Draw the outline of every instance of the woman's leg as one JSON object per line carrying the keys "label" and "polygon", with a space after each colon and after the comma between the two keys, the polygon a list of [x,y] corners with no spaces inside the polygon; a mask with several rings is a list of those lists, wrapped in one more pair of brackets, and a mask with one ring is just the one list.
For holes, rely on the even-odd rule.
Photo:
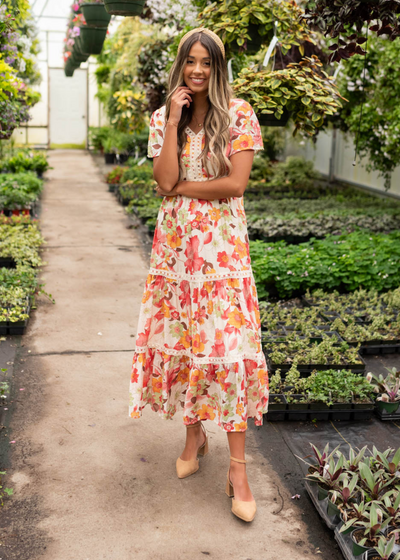
{"label": "woman's leg", "polygon": [[[246,464],[237,462],[230,460],[230,478],[231,482],[234,487],[234,496],[235,500],[244,501],[252,501],[254,498],[252,494],[248,483],[246,471]],[[227,432],[228,441],[230,450],[230,455],[238,459],[245,459],[245,443],[246,431],[242,432]]]}
{"label": "woman's leg", "polygon": [[188,461],[192,459],[197,457],[197,451],[200,446],[204,443],[206,437],[201,427],[201,423],[200,421],[192,427],[186,429],[186,441],[184,450],[180,457],[184,461]]}

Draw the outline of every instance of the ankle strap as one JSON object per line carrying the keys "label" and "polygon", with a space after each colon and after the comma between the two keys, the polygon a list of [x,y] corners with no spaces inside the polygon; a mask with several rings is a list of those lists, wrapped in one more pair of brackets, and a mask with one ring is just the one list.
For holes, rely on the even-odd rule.
{"label": "ankle strap", "polygon": [[247,463],[247,461],[245,460],[238,459],[231,456],[230,455],[230,459],[237,462],[242,463]]}

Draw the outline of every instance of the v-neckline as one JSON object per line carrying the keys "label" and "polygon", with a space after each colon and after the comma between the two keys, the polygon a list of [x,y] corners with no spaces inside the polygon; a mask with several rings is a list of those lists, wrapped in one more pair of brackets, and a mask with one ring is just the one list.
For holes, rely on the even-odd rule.
{"label": "v-neckline", "polygon": [[201,128],[197,133],[194,131],[188,126],[186,128],[195,136],[197,136],[205,129]]}

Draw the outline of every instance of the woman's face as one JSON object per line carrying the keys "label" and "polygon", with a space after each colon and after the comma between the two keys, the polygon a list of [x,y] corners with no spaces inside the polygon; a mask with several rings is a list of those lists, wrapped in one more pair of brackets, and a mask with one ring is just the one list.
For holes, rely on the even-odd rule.
{"label": "woman's face", "polygon": [[210,69],[211,62],[210,55],[207,49],[199,42],[194,43],[186,60],[184,71],[184,80],[186,85],[195,93],[207,92],[208,90],[211,68]]}

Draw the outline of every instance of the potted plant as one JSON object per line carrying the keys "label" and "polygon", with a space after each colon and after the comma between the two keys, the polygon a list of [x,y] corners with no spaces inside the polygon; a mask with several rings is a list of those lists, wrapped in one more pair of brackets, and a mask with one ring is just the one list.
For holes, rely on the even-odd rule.
{"label": "potted plant", "polygon": [[378,377],[370,372],[367,374],[366,378],[371,384],[375,392],[379,394],[376,401],[376,406],[380,411],[384,411],[389,414],[392,414],[396,412],[400,403],[400,371],[397,371],[396,368],[385,368],[389,371],[387,376],[385,379],[380,373]]}
{"label": "potted plant", "polygon": [[[295,125],[294,136],[300,131],[310,136],[315,136],[319,129],[324,123],[325,116],[334,114],[342,105],[338,98],[344,99],[339,93],[331,78],[321,69],[322,64],[314,54],[311,58],[306,57],[299,63],[290,64],[283,70],[271,71],[266,69],[258,70],[251,68],[244,68],[239,74],[233,85],[234,91],[241,97],[253,105],[261,124],[278,125],[288,119],[290,115]],[[267,121],[263,121],[263,116],[267,116]]]}
{"label": "potted plant", "polygon": [[306,6],[304,19],[308,24],[318,26],[325,35],[338,40],[329,47],[332,52],[330,60],[338,62],[351,57],[355,54],[366,54],[361,46],[366,40],[364,28],[365,24],[369,25],[372,20],[378,20],[369,29],[379,35],[388,35],[392,41],[400,35],[400,28],[398,24],[398,17],[400,13],[400,6],[396,0],[387,0],[383,2],[376,0],[350,0],[335,2],[328,0],[316,0]]}
{"label": "potted plant", "polygon": [[346,476],[343,472],[344,457],[341,453],[336,463],[332,456],[324,469],[322,475],[316,472],[307,475],[307,479],[317,483],[318,489],[318,499],[321,501],[328,497],[329,492],[338,489],[340,486],[341,481]]}
{"label": "potted plant", "polygon": [[107,11],[110,15],[132,16],[136,16],[141,14],[143,10],[145,4],[145,0],[104,0],[104,4]]}
{"label": "potted plant", "polygon": [[327,513],[331,516],[339,516],[344,509],[348,509],[350,504],[357,502],[358,488],[358,475],[355,473],[350,476],[346,473],[345,474],[337,488],[329,492],[328,497]]}
{"label": "potted plant", "polygon": [[92,55],[97,55],[101,53],[103,46],[107,33],[107,27],[96,27],[92,26],[82,25],[80,29],[80,43],[82,51],[87,54]]}
{"label": "potted plant", "polygon": [[395,538],[394,536],[388,541],[383,537],[379,537],[377,546],[374,549],[366,551],[363,556],[363,560],[400,560],[400,552],[394,555],[393,553],[395,542]]}
{"label": "potted plant", "polygon": [[389,524],[389,519],[383,520],[383,512],[373,501],[370,508],[367,512],[367,520],[358,522],[360,526],[352,531],[351,535],[353,554],[357,556],[377,547],[380,536]]}
{"label": "potted plant", "polygon": [[85,19],[87,26],[92,27],[103,27],[107,28],[111,18],[111,16],[106,10],[104,6],[103,0],[96,0],[92,1],[82,3],[80,7]]}
{"label": "potted plant", "polygon": [[276,32],[281,42],[283,52],[286,53],[294,45],[300,46],[303,41],[312,41],[307,31],[300,21],[303,11],[293,2],[285,0],[281,1],[275,0],[224,0],[220,2],[214,2],[205,8],[198,16],[200,25],[211,29],[218,34],[231,52],[244,52],[248,54],[258,52],[262,46],[271,41],[275,30],[275,24],[277,27]]}
{"label": "potted plant", "polygon": [[365,495],[361,488],[360,492],[362,497],[359,503],[350,501],[347,508],[343,508],[340,514],[340,517],[342,524],[338,531],[344,535],[348,535],[353,532],[354,528],[360,526],[360,523],[367,520],[367,511],[371,504],[365,501]]}

